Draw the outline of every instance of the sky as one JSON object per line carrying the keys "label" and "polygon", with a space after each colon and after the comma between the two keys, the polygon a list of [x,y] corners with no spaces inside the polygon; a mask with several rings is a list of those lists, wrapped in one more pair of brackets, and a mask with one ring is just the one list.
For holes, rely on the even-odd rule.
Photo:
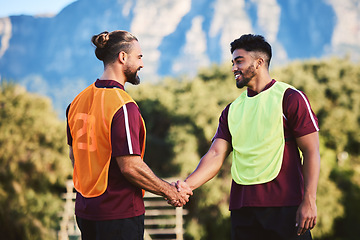
{"label": "sky", "polygon": [[56,14],[62,10],[64,7],[77,0],[0,0],[0,17],[6,17],[12,15],[19,15],[23,14],[28,15],[49,14]]}

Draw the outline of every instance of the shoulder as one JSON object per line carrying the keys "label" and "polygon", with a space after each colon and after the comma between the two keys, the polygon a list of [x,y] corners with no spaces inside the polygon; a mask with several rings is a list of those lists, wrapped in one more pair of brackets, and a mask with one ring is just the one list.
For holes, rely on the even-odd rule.
{"label": "shoulder", "polygon": [[229,131],[228,124],[228,114],[231,103],[225,107],[220,116],[219,121],[218,127],[216,132],[212,140],[213,141],[218,138],[224,139],[225,140],[230,143],[231,143],[231,135]]}
{"label": "shoulder", "polygon": [[113,119],[116,119],[120,117],[124,117],[126,114],[126,117],[138,117],[140,116],[140,112],[139,108],[135,102],[129,102],[125,104],[115,113]]}
{"label": "shoulder", "polygon": [[299,137],[319,130],[318,124],[318,120],[316,116],[311,107],[311,105],[306,95],[302,91],[292,88],[288,88],[284,94],[283,103],[283,112],[288,124],[293,130],[295,137]]}
{"label": "shoulder", "polygon": [[92,92],[93,92],[94,88],[95,88],[95,84],[94,83],[88,86],[84,89],[74,98],[72,102],[75,102],[80,100],[81,98],[83,101],[83,95],[86,95]]}
{"label": "shoulder", "polygon": [[227,118],[229,111],[230,107],[232,103],[229,103],[223,110],[221,114],[221,118],[227,117],[225,118]]}
{"label": "shoulder", "polygon": [[231,103],[226,107],[230,107],[232,103],[232,106],[239,104],[246,98],[248,91],[249,90],[246,90],[244,91]]}
{"label": "shoulder", "polygon": [[139,107],[137,106],[135,102],[128,102],[120,108],[119,109],[115,114],[113,117],[113,123],[119,123],[119,121],[123,122],[125,121],[134,122],[135,119],[137,123],[139,120],[140,122],[141,115]]}
{"label": "shoulder", "polygon": [[296,105],[303,105],[307,107],[310,107],[310,104],[306,94],[299,90],[294,88],[289,88],[285,91],[283,99],[284,105],[284,106],[289,107],[290,107],[295,104]]}
{"label": "shoulder", "polygon": [[128,101],[126,102],[130,101],[134,101],[130,95],[124,90],[119,88],[115,88],[111,89],[115,91],[112,91],[112,92],[117,94],[121,96],[123,100]]}

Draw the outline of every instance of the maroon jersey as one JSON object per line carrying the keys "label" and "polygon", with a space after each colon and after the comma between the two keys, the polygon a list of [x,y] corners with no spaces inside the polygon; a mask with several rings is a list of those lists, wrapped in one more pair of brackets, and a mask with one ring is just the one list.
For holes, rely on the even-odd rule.
{"label": "maroon jersey", "polygon": [[[289,88],[285,91],[283,99],[283,116],[285,145],[282,166],[278,176],[273,180],[267,183],[252,185],[241,185],[232,180],[232,184],[230,198],[230,210],[238,209],[242,207],[269,207],[296,206],[300,204],[303,198],[304,188],[301,159],[296,142],[296,138],[318,131],[319,131],[317,119],[311,108],[310,104],[305,94],[297,90]],[[232,143],[232,138],[228,126],[228,120],[229,104],[223,111],[220,117],[217,131],[213,139],[220,138]],[[247,88],[247,93],[249,97],[254,97],[257,93]],[[262,90],[265,91],[275,83],[274,79]]]}
{"label": "maroon jersey", "polygon": [[[142,125],[143,124],[139,108],[135,103],[131,102],[120,108],[113,118],[111,128],[112,157],[110,163],[108,178],[108,185],[106,191],[100,196],[92,198],[85,198],[79,193],[77,193],[75,205],[75,214],[79,217],[91,220],[108,220],[128,218],[138,216],[144,214],[145,210],[141,189],[131,184],[123,175],[120,170],[116,161],[116,157],[130,155],[141,155],[141,150],[146,146],[142,146],[145,135]],[[101,88],[120,88],[124,90],[124,87],[116,81],[108,80],[96,80],[95,86]],[[67,133],[68,143],[72,147],[72,137],[68,127]]]}

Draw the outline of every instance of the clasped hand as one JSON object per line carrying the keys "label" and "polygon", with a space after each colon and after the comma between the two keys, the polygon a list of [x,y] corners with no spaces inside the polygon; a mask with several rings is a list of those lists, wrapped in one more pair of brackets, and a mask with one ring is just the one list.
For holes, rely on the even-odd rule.
{"label": "clasped hand", "polygon": [[178,180],[177,182],[172,182],[171,185],[175,188],[176,194],[174,195],[176,195],[175,199],[170,200],[170,199],[167,200],[168,204],[170,204],[175,207],[181,207],[185,205],[189,200],[190,196],[194,195],[193,194],[192,190],[186,182]]}

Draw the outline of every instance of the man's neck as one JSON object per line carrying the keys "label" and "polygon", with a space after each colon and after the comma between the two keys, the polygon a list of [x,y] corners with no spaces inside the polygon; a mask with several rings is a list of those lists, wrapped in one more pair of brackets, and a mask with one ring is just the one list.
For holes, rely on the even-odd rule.
{"label": "man's neck", "polygon": [[247,86],[249,88],[253,91],[259,93],[272,81],[272,79],[269,74],[259,74],[258,76],[250,81]]}
{"label": "man's neck", "polygon": [[124,86],[125,86],[125,78],[123,74],[123,72],[120,72],[116,71],[116,69],[110,67],[106,67],[102,75],[99,79],[100,80],[113,80],[119,83]]}

